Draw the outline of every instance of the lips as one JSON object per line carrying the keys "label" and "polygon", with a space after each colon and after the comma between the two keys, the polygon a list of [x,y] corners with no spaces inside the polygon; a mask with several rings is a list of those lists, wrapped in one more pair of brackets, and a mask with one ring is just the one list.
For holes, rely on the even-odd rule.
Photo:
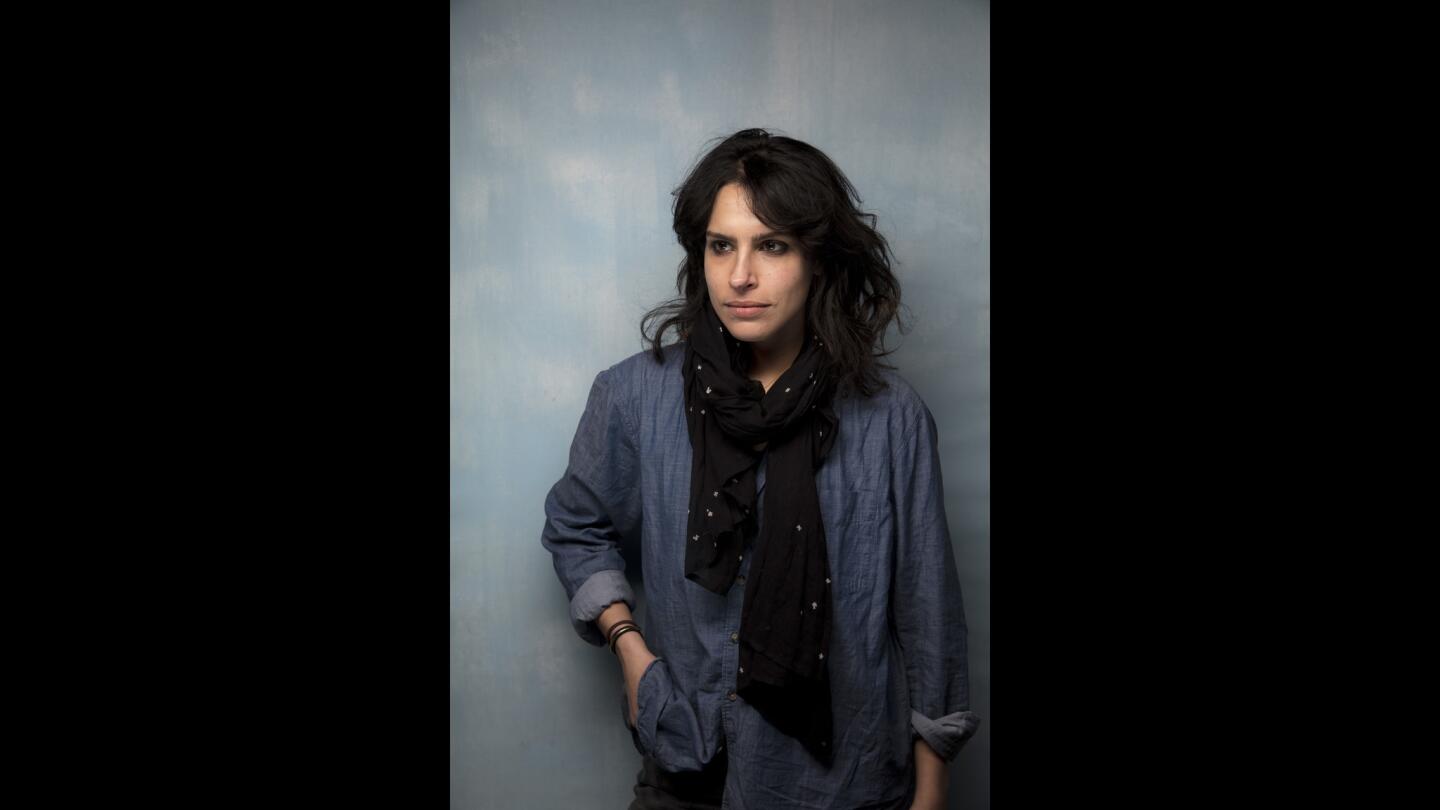
{"label": "lips", "polygon": [[738,318],[752,318],[761,314],[769,306],[762,304],[746,305],[726,304],[732,315]]}

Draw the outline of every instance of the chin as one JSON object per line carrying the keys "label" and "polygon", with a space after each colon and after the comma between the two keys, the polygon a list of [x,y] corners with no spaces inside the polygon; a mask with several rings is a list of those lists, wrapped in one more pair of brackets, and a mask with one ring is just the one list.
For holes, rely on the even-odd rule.
{"label": "chin", "polygon": [[728,327],[730,334],[735,338],[743,342],[752,343],[763,342],[771,336],[769,330],[764,328],[757,328],[755,324],[745,323],[740,323]]}

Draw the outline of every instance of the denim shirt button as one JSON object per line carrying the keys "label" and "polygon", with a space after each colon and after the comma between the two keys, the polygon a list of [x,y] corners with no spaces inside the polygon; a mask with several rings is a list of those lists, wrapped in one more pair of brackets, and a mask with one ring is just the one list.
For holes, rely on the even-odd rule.
{"label": "denim shirt button", "polygon": [[738,632],[732,632],[730,635],[730,639],[732,643],[738,642]]}
{"label": "denim shirt button", "polygon": [[732,691],[727,695],[728,699],[732,701],[736,700],[738,696],[737,696],[736,692]]}

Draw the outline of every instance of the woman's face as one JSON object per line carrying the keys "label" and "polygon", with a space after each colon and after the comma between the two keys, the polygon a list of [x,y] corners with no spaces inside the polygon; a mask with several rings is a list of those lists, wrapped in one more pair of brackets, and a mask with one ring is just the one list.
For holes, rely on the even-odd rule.
{"label": "woman's face", "polygon": [[709,296],[726,330],[737,339],[754,344],[765,351],[779,351],[803,342],[805,306],[810,284],[810,275],[798,241],[791,236],[774,232],[753,214],[740,186],[733,183],[723,187],[717,194],[707,228],[704,269]]}

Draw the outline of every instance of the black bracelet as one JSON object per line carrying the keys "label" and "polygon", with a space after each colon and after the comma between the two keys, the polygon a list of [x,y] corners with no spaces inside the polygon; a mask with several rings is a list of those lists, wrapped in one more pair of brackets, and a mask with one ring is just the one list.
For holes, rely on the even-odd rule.
{"label": "black bracelet", "polygon": [[[613,635],[610,642],[612,653],[618,656],[618,648],[615,644],[619,637],[630,631],[640,632],[638,625],[630,624],[622,628]],[[643,632],[641,634],[643,639]]]}
{"label": "black bracelet", "polygon": [[625,620],[620,620],[613,624],[607,631],[607,643],[609,643],[615,636],[618,629],[624,626],[636,626],[638,629],[638,624],[632,620],[627,619]]}

